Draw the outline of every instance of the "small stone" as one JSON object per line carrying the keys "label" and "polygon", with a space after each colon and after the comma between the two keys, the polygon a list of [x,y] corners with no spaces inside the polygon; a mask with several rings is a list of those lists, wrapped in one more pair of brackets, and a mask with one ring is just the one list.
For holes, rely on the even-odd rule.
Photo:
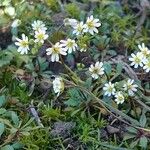
{"label": "small stone", "polygon": [[107,128],[107,131],[109,134],[113,134],[118,133],[121,131],[119,129],[109,125],[105,128]]}

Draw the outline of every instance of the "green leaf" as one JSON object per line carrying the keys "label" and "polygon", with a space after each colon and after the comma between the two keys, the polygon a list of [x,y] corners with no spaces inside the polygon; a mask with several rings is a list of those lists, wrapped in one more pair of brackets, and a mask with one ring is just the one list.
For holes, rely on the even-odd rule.
{"label": "green leaf", "polygon": [[122,63],[118,63],[116,68],[117,74],[121,74],[123,67]]}
{"label": "green leaf", "polygon": [[134,134],[130,134],[126,133],[124,136],[123,141],[125,141],[129,139],[135,138],[137,136]]}
{"label": "green leaf", "polygon": [[106,62],[105,62],[103,66],[104,66],[104,69],[107,75],[110,75],[112,70],[111,64]]}
{"label": "green leaf", "polygon": [[14,150],[14,148],[10,145],[5,145],[5,146],[0,149],[2,150]]}
{"label": "green leaf", "polygon": [[146,125],[147,119],[144,112],[143,112],[140,118],[140,122],[139,120],[141,126],[144,127]]}
{"label": "green leaf", "polygon": [[133,148],[138,144],[139,140],[138,138],[137,140],[132,142],[130,145],[131,148]]}
{"label": "green leaf", "polygon": [[6,111],[6,109],[2,108],[0,108],[0,115],[5,113]]}
{"label": "green leaf", "polygon": [[107,51],[107,54],[110,54],[112,56],[116,56],[117,54],[115,50],[111,50]]}
{"label": "green leaf", "polygon": [[88,78],[85,83],[86,84],[84,84],[86,88],[87,86],[88,90],[91,86],[92,84],[92,78]]}
{"label": "green leaf", "polygon": [[147,145],[148,141],[146,137],[144,136],[143,135],[140,139],[140,146],[145,149],[147,148]]}
{"label": "green leaf", "polygon": [[16,113],[12,111],[11,112],[11,117],[14,124],[17,125],[19,124],[19,119]]}
{"label": "green leaf", "polygon": [[128,132],[132,133],[137,134],[137,129],[136,129],[132,127],[129,127],[127,128]]}
{"label": "green leaf", "polygon": [[40,69],[40,71],[44,71],[48,66],[48,62],[46,62],[46,59],[41,57],[38,57],[37,60],[37,65],[39,65]]}
{"label": "green leaf", "polygon": [[14,143],[12,146],[15,150],[18,149],[22,149],[23,148],[23,144],[22,144],[18,142]]}
{"label": "green leaf", "polygon": [[0,123],[0,138],[3,133],[5,128],[5,127],[3,123]]}
{"label": "green leaf", "polygon": [[4,95],[0,96],[0,107],[6,103],[6,99]]}
{"label": "green leaf", "polygon": [[0,57],[0,67],[2,67],[6,65],[9,65],[11,60],[13,59],[13,54],[7,51],[3,52],[1,52]]}
{"label": "green leaf", "polygon": [[80,103],[81,102],[76,99],[73,99],[71,98],[63,103],[67,104],[65,105],[72,106],[78,106]]}

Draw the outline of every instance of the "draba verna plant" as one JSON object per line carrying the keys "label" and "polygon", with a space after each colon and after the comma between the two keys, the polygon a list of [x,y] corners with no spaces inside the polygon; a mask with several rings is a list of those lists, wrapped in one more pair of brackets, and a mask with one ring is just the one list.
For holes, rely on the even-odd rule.
{"label": "draba verna plant", "polygon": [[[150,146],[149,142],[150,134],[149,116],[150,108],[150,67],[149,30],[150,23],[145,18],[149,16],[150,3],[147,0],[141,1],[136,4],[137,0],[129,1],[104,1],[80,0],[76,1],[68,0],[23,1],[13,0],[5,0],[0,3],[0,15],[7,16],[0,21],[0,116],[0,149],[5,150],[14,150],[18,149],[35,150],[46,150],[50,149],[67,150],[90,149],[88,150],[107,149],[123,149],[121,150],[137,149],[146,150]],[[138,10],[139,14],[133,15]],[[1,29],[3,22],[5,26]],[[10,44],[4,45],[5,42]]]}
{"label": "draba verna plant", "polygon": [[[54,62],[64,63],[62,57],[62,56],[66,56],[71,53],[76,53],[76,51],[81,51],[80,48],[77,43],[78,43],[78,39],[85,35],[93,36],[98,33],[98,29],[101,25],[100,20],[96,18],[94,18],[92,14],[91,16],[87,17],[87,19],[84,23],[79,21],[75,19],[64,19],[65,25],[71,26],[72,34],[73,36],[67,39],[63,39],[54,44],[53,45],[51,41],[48,41],[51,45],[52,46],[46,49],[46,54],[51,57],[50,58],[51,61]],[[133,82],[136,82],[132,79],[127,79],[129,80],[125,80],[112,83],[110,80],[105,80],[104,84],[103,82],[103,87],[101,92],[105,94],[103,96],[111,97],[118,104],[122,104],[130,97],[135,95],[138,89],[138,85]],[[27,54],[31,52],[35,45],[43,46],[41,45],[48,39],[47,28],[43,22],[39,20],[32,22],[32,29],[34,33],[34,39],[29,39],[23,32],[22,37],[22,39],[17,38],[15,39],[19,42],[15,42],[16,46],[18,46],[18,52],[20,52],[20,54]],[[97,61],[95,64],[91,64],[87,72],[89,72],[88,77],[92,76],[93,80],[98,80],[95,82],[100,82],[101,79],[107,77],[107,74],[103,62],[101,62]],[[149,52],[148,47],[147,49],[143,43],[142,46],[138,46],[141,51],[141,52],[137,53],[137,55],[131,54],[132,56],[134,55],[135,57],[128,59],[134,62],[130,65],[134,65],[136,68],[138,65],[143,66],[144,61],[146,63],[144,59],[146,59]],[[64,90],[65,86],[63,82],[68,80],[62,78],[58,76],[54,79],[53,83],[53,87],[55,94],[56,92],[58,97]],[[121,86],[121,82],[125,83]],[[70,69],[68,70],[70,71],[74,74]],[[71,81],[67,81],[70,83],[71,85]],[[72,86],[78,86],[76,85],[72,84],[74,85]],[[78,76],[77,79],[78,81]]]}

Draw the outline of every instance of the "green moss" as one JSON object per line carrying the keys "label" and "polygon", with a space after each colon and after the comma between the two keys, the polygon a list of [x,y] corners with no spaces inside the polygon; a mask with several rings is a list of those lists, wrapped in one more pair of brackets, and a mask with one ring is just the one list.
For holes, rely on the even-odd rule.
{"label": "green moss", "polygon": [[47,150],[49,146],[49,140],[50,142],[49,137],[49,132],[47,130],[43,129],[37,129],[39,130],[35,130],[31,132],[29,136],[24,136],[20,139],[21,143],[25,145],[25,149],[30,150]]}
{"label": "green moss", "polygon": [[59,10],[59,6],[57,0],[45,0],[45,3],[49,6],[52,11],[57,12]]}
{"label": "green moss", "polygon": [[76,19],[79,19],[80,13],[81,12],[79,8],[76,4],[72,3],[68,4],[67,4],[65,8],[69,16]]}

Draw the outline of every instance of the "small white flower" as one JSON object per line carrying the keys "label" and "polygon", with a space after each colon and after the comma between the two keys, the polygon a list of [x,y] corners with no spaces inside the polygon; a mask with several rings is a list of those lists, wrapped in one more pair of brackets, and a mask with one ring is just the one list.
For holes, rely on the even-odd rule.
{"label": "small white flower", "polygon": [[65,50],[69,52],[67,53],[71,53],[76,50],[77,46],[76,42],[75,41],[75,40],[68,39],[66,40],[61,40],[60,43],[61,41],[61,46],[65,48],[63,49],[67,49]]}
{"label": "small white flower", "polygon": [[65,20],[64,18],[64,24],[65,26],[70,25],[68,26],[75,27],[77,25],[78,21],[75,19],[66,18]]}
{"label": "small white flower", "polygon": [[54,62],[56,61],[57,63],[59,60],[59,55],[67,55],[66,50],[63,48],[62,47],[58,41],[57,43],[50,48],[47,49],[46,52],[47,50],[47,55],[51,55],[51,61]]}
{"label": "small white flower", "polygon": [[42,22],[44,21],[37,20],[36,22],[35,20],[32,24],[32,26],[33,30],[38,31],[38,30],[42,30],[46,31],[48,29],[44,26],[46,25]]}
{"label": "small white flower", "polygon": [[89,70],[91,73],[92,78],[97,79],[98,79],[99,75],[103,75],[104,73],[103,63],[101,62],[96,62],[94,66],[93,63],[89,68]]}
{"label": "small white flower", "polygon": [[86,52],[88,50],[86,48],[82,48],[78,51],[82,52]]}
{"label": "small white flower", "polygon": [[53,87],[54,91],[57,95],[58,97],[60,93],[63,92],[64,88],[64,83],[62,78],[60,77],[56,77],[53,82]]}
{"label": "small white flower", "polygon": [[27,35],[26,37],[25,34],[22,34],[22,39],[17,38],[15,39],[19,42],[15,42],[15,45],[19,46],[18,50],[16,50],[22,54],[27,54],[29,49],[29,43]]}
{"label": "small white flower", "polygon": [[73,28],[74,28],[73,34],[80,35],[78,34],[82,34],[84,27],[84,26],[83,22],[81,22],[77,23]]}
{"label": "small white flower", "polygon": [[124,84],[123,87],[125,91],[127,91],[130,96],[133,96],[135,94],[133,93],[137,91],[137,89],[138,85],[132,83],[134,83],[134,80],[130,79],[128,79],[127,83]]}
{"label": "small white flower", "polygon": [[109,95],[107,96],[115,95],[115,90],[116,92],[115,85],[110,82],[108,83],[106,83],[103,88],[104,92],[105,91],[104,95]]}
{"label": "small white flower", "polygon": [[150,60],[147,59],[144,63],[144,67],[143,68],[147,73],[150,72]]}
{"label": "small white flower", "polygon": [[136,55],[132,53],[131,55],[132,57],[128,59],[132,62],[131,65],[132,66],[134,66],[134,68],[138,68],[138,66],[141,66],[142,68],[143,64],[144,58],[142,54],[141,54],[139,51]]}
{"label": "small white flower", "polygon": [[16,28],[17,27],[21,24],[21,20],[17,19],[16,19],[12,22],[11,26],[12,28]]}
{"label": "small white flower", "polygon": [[87,18],[86,24],[84,26],[84,32],[88,32],[92,35],[94,35],[94,31],[96,33],[98,33],[98,29],[97,28],[101,26],[101,22],[100,24],[99,19],[94,19],[93,15],[91,15],[91,16]]}
{"label": "small white flower", "polygon": [[35,39],[36,37],[35,42],[38,43],[38,42],[43,44],[44,43],[44,39],[45,41],[48,37],[48,35],[47,35],[45,30],[40,30],[40,29],[37,31],[35,31]]}
{"label": "small white flower", "polygon": [[138,47],[143,55],[145,57],[146,57],[150,54],[150,50],[146,47],[144,43],[141,44],[143,45],[138,45]]}
{"label": "small white flower", "polygon": [[11,6],[7,6],[7,8],[6,6],[4,10],[5,12],[5,13],[12,17],[15,17],[16,13],[15,12],[15,8]]}
{"label": "small white flower", "polygon": [[117,104],[122,104],[123,103],[125,99],[122,93],[121,92],[117,92],[115,95],[115,100]]}

